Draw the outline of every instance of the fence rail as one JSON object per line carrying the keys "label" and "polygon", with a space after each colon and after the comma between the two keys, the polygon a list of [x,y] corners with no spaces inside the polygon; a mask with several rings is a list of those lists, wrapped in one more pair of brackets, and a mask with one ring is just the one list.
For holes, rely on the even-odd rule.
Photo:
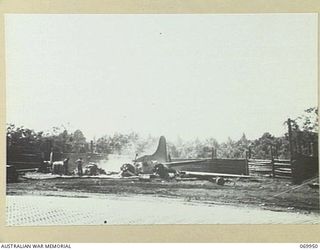
{"label": "fence rail", "polygon": [[269,175],[273,177],[290,178],[292,177],[292,166],[290,160],[280,159],[267,160],[263,159],[248,159],[248,166],[250,175]]}

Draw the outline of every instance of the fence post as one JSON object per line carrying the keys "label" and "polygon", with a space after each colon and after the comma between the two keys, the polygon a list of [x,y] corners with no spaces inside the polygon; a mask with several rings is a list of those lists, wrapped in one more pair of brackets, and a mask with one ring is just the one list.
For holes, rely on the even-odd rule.
{"label": "fence post", "polygon": [[248,148],[248,159],[251,159],[252,154],[252,150],[250,145]]}
{"label": "fence post", "polygon": [[291,120],[289,117],[287,122],[288,124],[288,129],[289,143],[290,159],[290,161],[292,161],[294,153],[293,154],[293,149],[292,134]]}
{"label": "fence post", "polygon": [[275,152],[274,157],[277,159],[279,159],[279,145],[276,145],[275,148]]}
{"label": "fence post", "polygon": [[296,148],[297,153],[301,155],[302,154],[303,154],[302,150],[302,146],[301,143],[302,145],[301,134],[299,130],[297,133],[296,139],[297,137],[296,141],[297,140],[296,144],[297,146],[297,150]]}
{"label": "fence post", "polygon": [[245,163],[246,171],[246,175],[249,175],[249,151],[246,151],[245,154],[246,158],[245,156]]}
{"label": "fence post", "polygon": [[275,169],[274,158],[273,147],[271,144],[270,148],[271,147],[270,151],[271,149],[271,159],[272,173],[272,177],[275,178]]}

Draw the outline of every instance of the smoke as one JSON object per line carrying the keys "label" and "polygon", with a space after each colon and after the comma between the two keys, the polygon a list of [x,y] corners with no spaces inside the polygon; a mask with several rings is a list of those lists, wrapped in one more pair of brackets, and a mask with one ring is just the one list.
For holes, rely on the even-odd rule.
{"label": "smoke", "polygon": [[129,155],[110,154],[109,156],[108,154],[108,159],[101,160],[97,163],[99,167],[103,169],[107,172],[119,172],[122,165],[126,163],[132,163],[133,157]]}
{"label": "smoke", "polygon": [[154,138],[152,138],[148,140],[140,140],[136,142],[126,145],[121,151],[120,155],[130,155],[134,156],[137,154],[140,156],[147,154],[152,154],[156,151],[158,143],[158,140]]}
{"label": "smoke", "polygon": [[140,139],[134,142],[129,143],[124,146],[121,150],[121,152],[110,154],[108,155],[108,159],[102,160],[98,162],[98,166],[108,172],[118,172],[123,164],[128,163],[132,164],[134,159],[136,158],[136,154],[138,154],[138,157],[145,155],[150,155],[154,153],[156,151],[158,143],[158,139],[154,137],[150,137],[146,139]]}

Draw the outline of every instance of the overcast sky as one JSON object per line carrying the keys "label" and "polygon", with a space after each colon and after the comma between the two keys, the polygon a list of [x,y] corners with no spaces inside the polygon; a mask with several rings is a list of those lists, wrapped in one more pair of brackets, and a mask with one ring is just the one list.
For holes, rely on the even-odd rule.
{"label": "overcast sky", "polygon": [[137,132],[143,135],[164,136],[174,141],[178,136],[185,139],[214,137],[221,142],[230,137],[238,140],[244,132],[250,140],[257,138],[267,131],[278,136],[285,132],[284,121],[289,117],[296,117],[305,109],[317,105],[317,14],[184,15],[52,15],[10,14],[5,16],[6,59],[7,123],[13,123],[38,130],[45,130],[63,124],[72,129],[81,129],[88,139],[116,132]]}

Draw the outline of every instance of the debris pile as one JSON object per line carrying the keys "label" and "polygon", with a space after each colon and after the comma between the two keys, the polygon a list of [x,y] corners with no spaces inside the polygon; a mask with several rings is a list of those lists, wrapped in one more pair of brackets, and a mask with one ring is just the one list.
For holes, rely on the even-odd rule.
{"label": "debris pile", "polygon": [[[123,164],[121,168],[120,169],[120,175],[123,177],[127,177],[138,176],[142,178],[140,179],[146,179],[145,175],[146,176],[148,175],[152,177],[159,177],[163,179],[169,179],[173,178],[177,176],[177,171],[173,169],[171,169],[156,161],[151,161],[144,164],[144,161],[142,164],[138,163],[136,163],[133,165],[129,163]],[[150,168],[148,170],[150,171],[145,171],[146,167]],[[149,179],[151,178],[146,178]]]}
{"label": "debris pile", "polygon": [[87,166],[85,166],[84,173],[84,175],[92,176],[101,175],[106,175],[106,171],[104,169],[100,168],[99,168],[97,164],[89,162]]}

